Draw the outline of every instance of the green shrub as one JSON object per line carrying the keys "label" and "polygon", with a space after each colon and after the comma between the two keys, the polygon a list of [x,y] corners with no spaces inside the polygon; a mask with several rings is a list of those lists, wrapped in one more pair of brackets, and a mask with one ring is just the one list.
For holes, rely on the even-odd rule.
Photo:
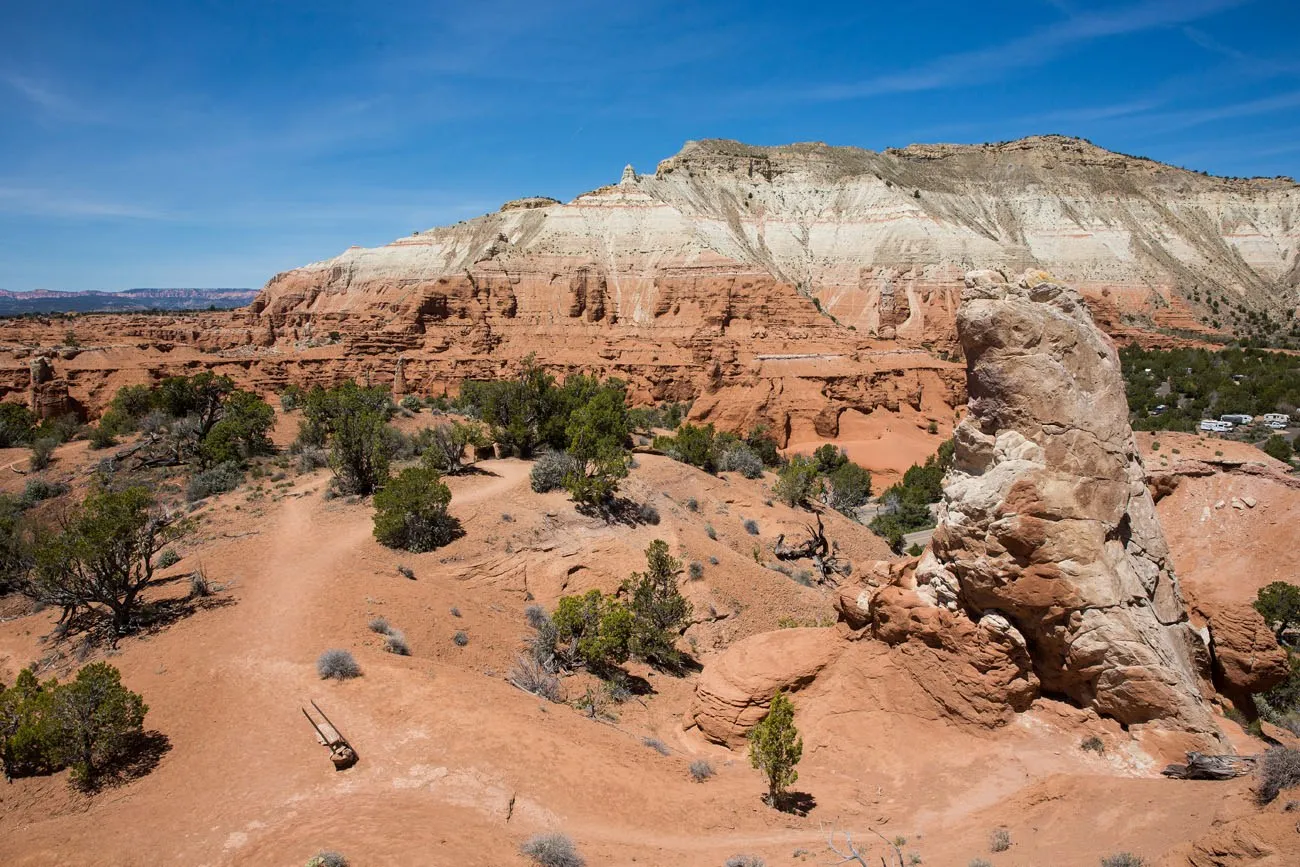
{"label": "green shrub", "polygon": [[828,443],[817,448],[814,452],[812,457],[818,472],[824,475],[829,475],[848,463],[848,458],[844,449]]}
{"label": "green shrub", "polygon": [[304,405],[305,418],[300,427],[299,438],[304,446],[329,446],[331,467],[343,492],[365,496],[372,493],[387,480],[394,442],[387,423],[392,413],[392,404],[387,390],[376,387],[362,387],[353,382],[347,382],[329,390],[314,388],[308,393]]}
{"label": "green shrub", "polygon": [[828,478],[830,489],[827,502],[830,507],[844,513],[848,513],[867,503],[871,493],[871,474],[866,470],[855,463],[846,460],[829,474]]}
{"label": "green shrub", "polygon": [[74,782],[93,788],[103,769],[128,757],[136,748],[143,736],[143,721],[148,708],[140,696],[122,686],[119,670],[105,662],[96,662],[82,668],[74,680],[54,690],[50,711],[52,721],[50,743],[52,753],[61,764],[72,768]]}
{"label": "green shrub", "polygon": [[61,496],[69,491],[69,487],[66,483],[58,482],[51,482],[42,478],[34,478],[28,480],[25,484],[21,502],[24,507],[31,507],[45,500]]}
{"label": "green shrub", "polygon": [[426,467],[412,467],[402,471],[375,494],[374,535],[379,542],[389,547],[416,552],[430,551],[447,544],[462,534],[459,522],[447,512],[452,493],[441,481],[438,473]]}
{"label": "green shrub", "polygon": [[237,462],[229,461],[194,474],[186,485],[186,499],[192,502],[233,490],[243,483],[243,471]]}
{"label": "green shrub", "polygon": [[754,450],[744,443],[737,443],[721,453],[717,460],[717,469],[721,472],[737,472],[747,479],[756,479],[762,476],[764,468],[763,461]]}
{"label": "green shrub", "polygon": [[1146,859],[1128,852],[1123,852],[1104,857],[1100,861],[1101,867],[1147,867],[1147,863]]}
{"label": "green shrub", "polygon": [[9,448],[27,444],[31,442],[36,422],[35,415],[25,406],[9,401],[2,401],[0,405],[0,448]]}
{"label": "green shrub", "polygon": [[633,617],[627,606],[612,597],[604,597],[599,590],[592,589],[582,596],[566,596],[559,600],[553,619],[556,632],[557,647],[571,664],[582,664],[598,675],[603,675],[627,660],[633,628]]}
{"label": "green shrub", "polygon": [[1300,623],[1300,586],[1282,581],[1275,581],[1260,590],[1253,606],[1274,631],[1276,638],[1280,643],[1291,625]]}
{"label": "green shrub", "polygon": [[94,450],[100,450],[111,447],[117,444],[117,439],[111,426],[106,427],[102,420],[100,424],[90,428],[88,439],[90,448]]}
{"label": "green shrub", "polygon": [[788,506],[796,507],[805,506],[819,491],[821,484],[816,463],[805,455],[794,455],[786,466],[779,471],[777,481],[773,488],[773,493]]}
{"label": "green shrub", "polygon": [[29,462],[30,470],[38,472],[44,470],[49,466],[53,458],[53,454],[59,443],[57,439],[50,437],[42,437],[35,440],[32,444],[32,452]]}
{"label": "green shrub", "polygon": [[161,551],[156,559],[156,568],[168,568],[180,562],[181,558],[173,548],[168,548]]}

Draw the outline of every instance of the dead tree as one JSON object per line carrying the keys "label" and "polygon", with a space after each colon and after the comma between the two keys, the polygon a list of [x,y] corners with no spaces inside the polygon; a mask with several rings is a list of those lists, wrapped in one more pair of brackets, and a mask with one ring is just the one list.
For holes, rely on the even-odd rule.
{"label": "dead tree", "polygon": [[[842,864],[854,862],[864,867],[873,867],[867,860],[869,853],[863,853],[852,840],[851,832],[844,832],[844,843],[840,846],[835,843],[836,832],[832,826],[828,834],[827,848],[841,859],[836,864]],[[883,841],[887,846],[886,854],[879,856],[881,867],[904,867],[904,861],[901,849],[873,828],[868,829]]]}
{"label": "dead tree", "polygon": [[822,583],[836,584],[835,576],[847,576],[851,570],[849,564],[837,555],[838,548],[827,539],[820,514],[816,514],[816,530],[810,525],[805,525],[809,535],[807,539],[794,545],[786,543],[784,533],[779,536],[773,550],[777,560],[811,559]]}

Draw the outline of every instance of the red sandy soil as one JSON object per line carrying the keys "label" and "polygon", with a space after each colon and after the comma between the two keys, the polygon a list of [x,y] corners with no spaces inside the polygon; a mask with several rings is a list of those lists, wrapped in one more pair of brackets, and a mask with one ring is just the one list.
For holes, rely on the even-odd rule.
{"label": "red sandy soil", "polygon": [[[758,854],[770,865],[825,863],[828,829],[850,830],[865,845],[874,827],[931,865],[963,865],[980,856],[1001,867],[1095,867],[1100,856],[1127,849],[1153,860],[1202,834],[1215,822],[1246,812],[1248,783],[1170,782],[1119,726],[1047,699],[1000,731],[958,726],[896,669],[882,643],[857,641],[794,701],[806,746],[796,788],[817,800],[806,818],[778,813],[761,804],[762,781],[743,753],[709,744],[684,725],[696,675],[679,678],[632,666],[654,692],[610,708],[617,721],[596,722],[570,706],[545,703],[504,680],[525,635],[524,608],[592,587],[611,590],[643,564],[646,545],[660,537],[684,560],[704,562],[704,578],[683,583],[696,615],[686,639],[705,667],[718,650],[789,617],[808,625],[833,620],[830,591],[805,587],[755,561],[752,550],[802,526],[808,515],[769,503],[771,478],[713,477],[660,456],[640,455],[625,494],[659,509],[659,525],[630,527],[578,516],[563,494],[533,494],[525,461],[485,461],[477,474],[449,479],[466,536],[436,552],[410,556],[374,542],[369,503],[323,499],[329,471],[251,482],[196,509],[200,531],[178,547],[185,559],[164,574],[181,578],[200,565],[221,586],[217,604],[155,633],[126,639],[106,655],[150,707],[146,727],[166,734],[171,746],[150,774],[91,796],[71,791],[64,774],[0,785],[0,863],[7,865],[300,865],[322,847],[343,851],[355,866],[526,864],[517,846],[532,833],[555,829],[571,835],[590,864],[719,865],[736,853]],[[0,622],[0,677],[9,682],[20,667],[73,646],[46,641],[55,617],[46,611]],[[351,771],[335,772],[299,711],[314,698],[357,747],[361,760]],[[833,513],[825,517],[829,534],[856,565],[888,556],[881,542],[864,529]],[[365,674],[344,684],[319,680],[314,659],[332,646],[352,650]],[[413,656],[388,655],[366,622],[378,614],[406,633]],[[97,455],[76,444],[61,448],[50,474],[81,479]],[[719,774],[704,784],[691,783],[685,766],[697,756],[711,760]],[[989,853],[989,834],[1002,826],[1012,835],[1010,851]],[[1078,748],[1093,733],[1107,744],[1101,756]],[[569,699],[581,696],[587,681],[577,676],[564,683]],[[642,744],[642,737],[660,738],[671,752],[666,757]],[[22,478],[7,470],[3,487],[21,487]],[[759,537],[745,533],[745,518],[759,522]],[[451,640],[460,629],[471,638],[463,649]],[[74,665],[65,657],[53,663],[62,676]],[[292,435],[292,420],[280,425],[278,440]],[[0,453],[0,467],[26,457]],[[181,579],[161,592],[184,593]]]}

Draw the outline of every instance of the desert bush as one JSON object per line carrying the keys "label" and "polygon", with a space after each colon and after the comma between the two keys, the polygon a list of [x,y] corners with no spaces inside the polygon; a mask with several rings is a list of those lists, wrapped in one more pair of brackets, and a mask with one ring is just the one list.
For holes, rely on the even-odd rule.
{"label": "desert bush", "polygon": [[1300,749],[1277,746],[1266,750],[1258,764],[1256,794],[1257,801],[1261,804],[1271,803],[1283,790],[1300,786]]}
{"label": "desert bush", "polygon": [[707,536],[712,540],[716,541],[717,537],[717,533],[714,527],[710,524],[711,525],[706,525],[705,531]]}
{"label": "desert bush", "polygon": [[666,744],[661,740],[653,737],[642,737],[642,744],[664,756],[670,755],[670,750]]}
{"label": "desert bush", "polygon": [[756,520],[750,519],[746,519],[743,523],[744,528],[749,535],[760,535],[760,528]]}
{"label": "desert bush", "polygon": [[779,471],[777,480],[773,487],[773,493],[785,504],[792,507],[805,506],[809,500],[816,496],[822,484],[816,463],[805,455],[794,455],[786,466]]}
{"label": "desert bush", "polygon": [[467,632],[463,630],[460,630],[455,633],[453,637],[453,642],[459,647],[465,647],[469,642],[469,636]]}
{"label": "desert bush", "polygon": [[1081,744],[1081,749],[1085,751],[1090,751],[1101,755],[1105,749],[1104,743],[1098,736],[1093,736],[1084,740]]}
{"label": "desert bush", "polygon": [[135,750],[143,735],[143,720],[148,709],[141,697],[123,686],[119,670],[104,661],[83,666],[74,680],[53,690],[49,711],[51,725],[48,734],[48,749],[58,765],[72,768],[74,783],[92,788],[107,767],[125,759]]}
{"label": "desert bush", "polygon": [[31,441],[36,422],[35,416],[26,406],[10,401],[0,402],[0,448],[9,448],[25,444]]}
{"label": "desert bush", "polygon": [[454,617],[458,618],[462,616],[461,612],[457,606],[452,606],[449,610],[450,615]]}
{"label": "desert bush", "polygon": [[534,835],[520,845],[520,852],[541,867],[584,867],[585,861],[577,851],[572,841],[565,835],[555,832]]}
{"label": "desert bush", "polygon": [[422,437],[427,438],[427,444],[424,449],[422,459],[426,466],[448,475],[454,475],[463,472],[467,466],[464,459],[466,446],[476,449],[488,446],[490,441],[477,422],[465,423],[458,421],[451,421],[446,423],[436,425],[421,432]]}
{"label": "desert bush", "polygon": [[605,597],[599,590],[593,589],[582,596],[565,596],[559,600],[553,619],[557,652],[563,652],[566,663],[584,665],[597,674],[604,674],[627,660],[633,624],[633,617],[627,606],[613,597]]}
{"label": "desert bush", "polygon": [[409,580],[415,580],[415,574],[412,569],[404,565],[399,565],[395,568],[397,572]]}
{"label": "desert bush", "polygon": [[214,495],[231,491],[238,487],[243,481],[243,471],[236,462],[231,461],[219,464],[192,476],[186,487],[186,497],[191,503]]}
{"label": "desert bush", "polygon": [[340,853],[332,851],[322,851],[308,861],[306,867],[349,867],[349,863],[345,856]]}
{"label": "desert bush", "polygon": [[423,467],[410,467],[388,481],[383,488],[375,493],[374,536],[381,544],[418,553],[433,550],[449,543],[461,534],[460,523],[446,511],[452,497],[450,491],[441,481],[436,471]]}
{"label": "desert bush", "polygon": [[715,556],[710,556],[708,559],[710,565],[716,566],[720,563],[719,559]]}
{"label": "desert bush", "polygon": [[752,449],[743,443],[737,443],[720,454],[717,460],[717,469],[721,472],[737,472],[747,479],[756,479],[762,476],[764,468],[763,459]]}
{"label": "desert bush", "polygon": [[214,586],[208,578],[204,569],[201,567],[192,572],[189,577],[189,595],[193,598],[205,598],[212,595],[214,591]]}
{"label": "desert bush", "polygon": [[166,548],[159,553],[156,559],[156,568],[168,568],[180,562],[181,558],[173,548]]}
{"label": "desert bush", "polygon": [[993,831],[990,836],[990,851],[996,853],[1003,852],[1009,849],[1011,845],[1011,840],[1009,831],[1004,828],[998,828]]}
{"label": "desert bush", "polygon": [[382,616],[377,616],[370,619],[368,626],[369,630],[377,634],[386,635],[390,633],[392,628],[387,619]]}
{"label": "desert bush", "polygon": [[689,512],[698,512],[699,506],[697,499],[694,497],[690,497],[685,501],[685,505]]}
{"label": "desert bush", "polygon": [[551,619],[542,606],[535,604],[531,604],[525,608],[525,617],[526,621],[531,628],[538,629],[542,628],[544,624],[549,624]]}
{"label": "desert bush", "polygon": [[329,465],[329,454],[325,449],[314,446],[302,446],[298,452],[298,472],[303,473],[313,472]]}
{"label": "desert bush", "polygon": [[417,414],[423,405],[422,402],[417,396],[411,395],[406,395],[400,400],[399,405],[404,409]]}
{"label": "desert bush", "polygon": [[509,681],[523,690],[553,702],[561,702],[561,692],[559,678],[533,656],[522,655],[517,657],[508,677]]}
{"label": "desert bush", "polygon": [[865,504],[869,499],[871,492],[871,476],[869,472],[855,463],[847,460],[828,474],[829,490],[826,502],[830,507],[843,513],[847,513]]}
{"label": "desert bush", "polygon": [[323,679],[331,679],[344,680],[361,676],[361,671],[353,656],[349,651],[342,649],[330,649],[321,654],[317,661],[317,669],[319,676]]}
{"label": "desert bush", "polygon": [[1146,867],[1147,863],[1146,859],[1140,856],[1127,852],[1123,852],[1103,857],[1100,861],[1101,867]]}
{"label": "desert bush", "polygon": [[689,773],[693,781],[703,783],[715,775],[715,771],[711,763],[703,759],[692,760],[688,768]]}
{"label": "desert bush", "polygon": [[54,451],[60,442],[56,439],[51,437],[43,437],[35,440],[32,444],[32,452],[29,462],[30,470],[38,472],[45,469],[50,465]]}
{"label": "desert bush", "polygon": [[657,436],[654,441],[655,447],[674,459],[700,468],[710,473],[716,472],[718,455],[715,440],[717,435],[714,425],[695,426],[689,423],[685,423],[679,426],[674,436]]}
{"label": "desert bush", "polygon": [[690,579],[698,580],[702,578],[704,573],[704,566],[698,561],[692,561],[688,568]]}
{"label": "desert bush", "polygon": [[402,656],[410,656],[410,650],[409,645],[403,633],[399,630],[392,629],[385,635],[385,644],[384,648],[387,652]]}
{"label": "desert bush", "polygon": [[544,451],[539,453],[530,472],[530,484],[533,491],[539,493],[544,493],[563,488],[565,478],[574,466],[574,461],[566,452]]}
{"label": "desert bush", "polygon": [[622,387],[604,386],[581,406],[572,410],[565,429],[569,454],[573,463],[563,483],[575,502],[590,505],[606,504],[616,495],[621,480],[629,474],[629,456],[626,446],[630,432],[624,392]]}
{"label": "desert bush", "polygon": [[725,867],[765,867],[765,861],[760,857],[755,855],[741,854],[737,854],[728,858],[725,863]]}
{"label": "desert bush", "polygon": [[27,508],[45,500],[60,496],[68,492],[70,486],[61,482],[53,482],[40,478],[33,478],[26,482],[21,500]]}
{"label": "desert bush", "polygon": [[294,385],[290,385],[280,394],[279,398],[281,407],[284,412],[291,412],[299,408],[304,398],[305,393],[301,387]]}
{"label": "desert bush", "polygon": [[392,403],[388,391],[378,387],[362,387],[353,382],[347,382],[328,390],[314,387],[306,396],[304,404],[305,419],[300,429],[300,438],[304,445],[322,447],[328,443],[330,448],[330,464],[341,490],[346,493],[364,495],[372,493],[387,479],[394,441],[387,423],[392,413]]}
{"label": "desert bush", "polygon": [[652,504],[647,502],[640,505],[638,509],[638,521],[643,524],[652,526],[656,526],[660,523],[661,517],[656,507]]}
{"label": "desert bush", "polygon": [[993,867],[992,863],[982,858],[975,858],[968,862],[968,867]]}
{"label": "desert bush", "polygon": [[117,440],[112,426],[105,423],[106,420],[101,420],[100,424],[90,428],[88,438],[90,448],[94,450],[100,450],[111,447],[117,444]]}

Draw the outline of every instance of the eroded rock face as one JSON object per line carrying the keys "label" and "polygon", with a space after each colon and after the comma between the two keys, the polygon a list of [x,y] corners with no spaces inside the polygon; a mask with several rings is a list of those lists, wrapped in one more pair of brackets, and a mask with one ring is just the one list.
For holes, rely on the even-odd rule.
{"label": "eroded rock face", "polygon": [[748,731],[766,715],[773,695],[778,690],[792,691],[807,686],[844,648],[834,629],[818,628],[796,628],[758,634],[739,641],[706,666],[697,684],[695,695],[688,717],[710,741],[731,746],[742,744]]}
{"label": "eroded rock face", "polygon": [[1199,639],[1189,625],[1131,432],[1117,354],[1074,291],[1032,272],[1013,285],[998,271],[969,273],[956,327],[968,363],[969,414],[956,431],[955,459],[931,553],[916,569],[918,593],[940,607],[967,610],[975,619],[992,612],[1002,615],[1024,637],[1043,691],[1057,693],[1126,724],[1153,723],[1188,733],[1218,734],[1199,692],[1194,649]]}

